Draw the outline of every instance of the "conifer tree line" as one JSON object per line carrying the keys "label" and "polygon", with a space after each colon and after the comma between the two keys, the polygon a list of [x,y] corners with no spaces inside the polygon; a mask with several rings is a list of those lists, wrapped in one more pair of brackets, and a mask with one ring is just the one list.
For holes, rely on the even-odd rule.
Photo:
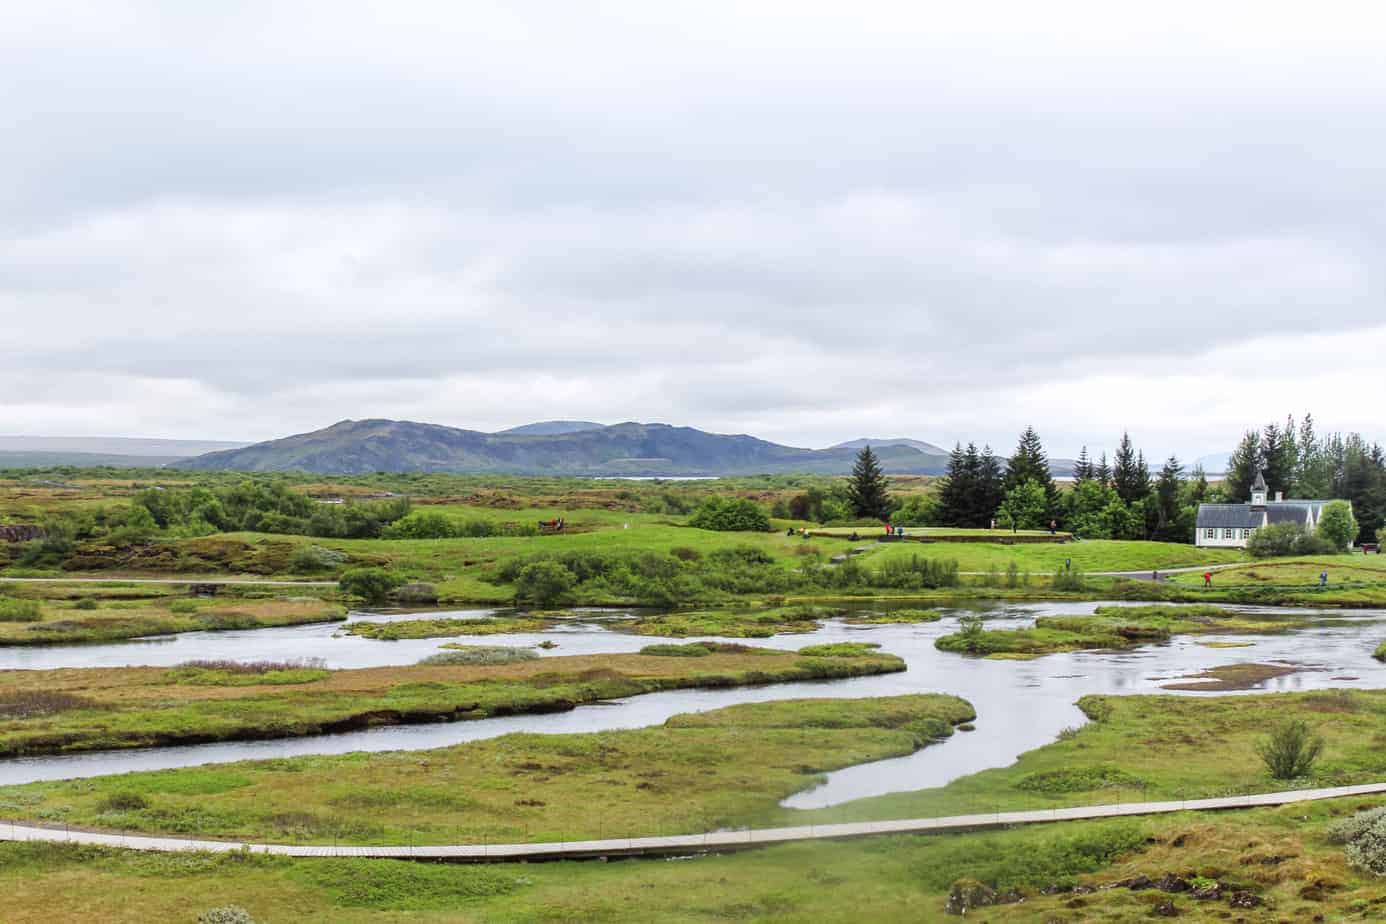
{"label": "conifer tree line", "polygon": [[1106,452],[1094,463],[1085,446],[1075,464],[1073,489],[1061,492],[1053,479],[1041,438],[1032,426],[1025,428],[1011,457],[1001,461],[989,447],[957,446],[950,455],[949,468],[938,497],[938,521],[945,525],[974,528],[1019,529],[1044,529],[1051,524],[1086,538],[1155,539],[1186,542],[1192,540],[1196,508],[1208,493],[1207,481],[1200,470],[1186,476],[1183,464],[1171,456],[1153,478],[1143,452],[1137,449],[1125,433],[1110,462]]}
{"label": "conifer tree line", "polygon": [[1188,470],[1175,455],[1165,459],[1156,472],[1126,432],[1110,456],[1104,449],[1095,462],[1085,446],[1075,462],[1071,489],[1057,490],[1041,439],[1032,427],[1027,427],[1009,458],[998,458],[989,446],[957,445],[950,455],[948,469],[931,513],[933,524],[967,528],[987,528],[1044,529],[1051,523],[1084,538],[1139,539],[1178,542],[1192,542],[1199,503],[1246,503],[1258,471],[1264,475],[1269,491],[1291,499],[1342,499],[1351,501],[1359,528],[1358,541],[1373,541],[1386,523],[1386,451],[1357,433],[1318,435],[1311,415],[1298,423],[1292,417],[1246,433],[1231,457],[1224,482],[1211,487],[1201,467]]}
{"label": "conifer tree line", "polygon": [[1350,501],[1359,529],[1358,541],[1375,541],[1386,522],[1386,454],[1381,445],[1354,432],[1319,435],[1311,414],[1298,423],[1289,416],[1283,425],[1272,422],[1260,430],[1247,430],[1230,458],[1222,493],[1229,502],[1245,501],[1258,471],[1263,474],[1272,497],[1279,493],[1287,499],[1340,499]]}

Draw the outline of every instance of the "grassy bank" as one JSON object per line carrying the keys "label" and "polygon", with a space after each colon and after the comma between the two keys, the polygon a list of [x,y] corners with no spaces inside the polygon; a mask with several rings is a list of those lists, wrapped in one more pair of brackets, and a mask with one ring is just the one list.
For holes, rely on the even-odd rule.
{"label": "grassy bank", "polygon": [[781,798],[813,784],[823,771],[909,753],[952,734],[954,725],[976,718],[970,704],[943,694],[862,700],[793,700],[752,704],[671,718],[663,727],[573,735],[517,734],[430,751],[346,755],[249,762],[0,789],[0,813],[95,827],[274,841],[386,843],[551,840],[717,829],[773,807]]}
{"label": "grassy bank", "polygon": [[124,600],[107,598],[98,591],[70,600],[38,599],[31,597],[0,597],[0,645],[36,645],[118,641],[124,639],[199,631],[255,629],[339,620],[346,616],[343,606],[313,597],[266,599],[229,599],[158,596]]}
{"label": "grassy bank", "polygon": [[1209,605],[1175,606],[1152,605],[1135,607],[1098,607],[1092,616],[1049,616],[1036,618],[1033,628],[985,630],[980,621],[936,640],[936,647],[944,651],[992,657],[1036,657],[1054,652],[1093,649],[1122,649],[1165,640],[1176,634],[1197,634],[1227,632],[1246,633],[1274,633],[1305,625],[1307,620],[1288,619],[1284,616],[1241,613]]}
{"label": "grassy bank", "polygon": [[218,677],[214,666],[190,677],[185,669],[107,668],[0,672],[0,756],[317,735],[372,726],[428,721],[453,721],[511,714],[567,710],[581,704],[668,689],[816,680],[904,670],[904,663],[892,655],[870,652],[848,658],[720,645],[710,657],[692,659],[625,654],[552,658],[501,665],[425,665],[321,672],[321,676],[268,679],[238,670],[230,681]]}
{"label": "grassy bank", "polygon": [[[868,798],[834,808],[807,812],[780,811],[758,821],[766,823],[880,819],[1130,801],[1196,798],[1235,793],[1349,784],[1380,780],[1386,772],[1386,690],[1330,690],[1304,693],[1193,697],[1168,695],[1088,696],[1078,704],[1093,721],[1062,734],[1057,741],[1021,755],[1012,766],[983,771],[939,788]],[[1272,780],[1255,750],[1269,729],[1288,719],[1302,719],[1325,740],[1324,752],[1308,778],[1291,781]]]}
{"label": "grassy bank", "polygon": [[[0,875],[6,883],[6,920],[19,924],[191,921],[208,909],[233,904],[246,908],[258,922],[296,921],[353,924],[382,921],[473,922],[597,921],[630,924],[735,920],[854,924],[861,921],[1118,922],[1161,919],[1151,912],[1165,900],[1186,920],[1313,921],[1371,920],[1382,906],[1380,881],[1347,865],[1342,848],[1328,841],[1328,826],[1371,800],[1339,800],[1277,809],[1065,824],[961,835],[881,837],[858,841],[796,844],[731,855],[613,863],[576,862],[467,866],[375,860],[293,860],[252,855],[150,854],[46,844],[0,844]],[[948,895],[958,880],[975,880],[1025,901],[973,910],[963,919],[945,914]],[[1216,898],[1195,898],[1191,886],[1220,883]],[[1232,906],[1230,895],[1240,893],[1243,907]],[[1181,892],[1141,886],[1158,882]]]}

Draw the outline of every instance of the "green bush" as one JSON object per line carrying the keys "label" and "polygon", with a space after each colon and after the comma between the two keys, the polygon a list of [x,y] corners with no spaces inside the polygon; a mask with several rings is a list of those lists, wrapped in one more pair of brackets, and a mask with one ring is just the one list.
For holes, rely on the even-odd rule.
{"label": "green bush", "polygon": [[742,498],[721,498],[713,497],[703,502],[690,519],[689,525],[696,528],[721,531],[746,531],[765,532],[770,530],[770,520],[764,509],[752,501]]}
{"label": "green bush", "polygon": [[575,575],[560,562],[547,560],[539,560],[524,566],[516,577],[515,590],[517,599],[547,605],[559,602],[564,599],[576,584]]}
{"label": "green bush", "polygon": [[1308,724],[1302,720],[1287,720],[1271,732],[1269,736],[1256,744],[1256,751],[1274,779],[1283,780],[1297,779],[1308,775],[1322,750],[1324,742],[1322,738],[1311,734]]}
{"label": "green bush", "polygon": [[348,560],[346,553],[315,545],[299,546],[289,560],[289,570],[294,573],[314,573],[334,569]]}
{"label": "green bush", "polygon": [[35,622],[42,619],[41,607],[37,601],[8,598],[0,598],[0,622]]}
{"label": "green bush", "polygon": [[1288,522],[1271,525],[1254,530],[1246,545],[1248,553],[1257,558],[1296,556],[1301,555],[1326,554],[1340,551],[1327,539],[1307,531],[1302,524]]}
{"label": "green bush", "polygon": [[703,644],[696,643],[688,644],[656,644],[643,647],[639,653],[643,655],[670,657],[705,657],[713,654],[712,649]]}
{"label": "green bush", "polygon": [[381,604],[386,602],[391,591],[403,583],[403,579],[381,568],[358,568],[346,571],[339,577],[338,586],[342,592],[351,596],[359,597],[372,604]]}
{"label": "green bush", "polygon": [[840,642],[808,646],[798,650],[798,654],[811,657],[851,658],[869,656],[873,654],[880,646],[875,643]]}
{"label": "green bush", "polygon": [[98,609],[99,605],[96,599],[92,598],[84,598],[77,601],[73,604],[73,609],[80,610],[89,611]]}
{"label": "green bush", "polygon": [[1335,500],[1326,505],[1321,514],[1317,529],[1317,535],[1333,546],[1334,550],[1340,552],[1346,550],[1356,539],[1359,528],[1350,504],[1341,500]]}
{"label": "green bush", "polygon": [[1032,792],[1055,794],[1081,792],[1118,787],[1139,787],[1145,784],[1144,779],[1108,764],[1086,767],[1072,767],[1055,770],[1032,773],[1021,778],[1016,784],[1019,789]]}
{"label": "green bush", "polygon": [[98,802],[97,807],[98,811],[104,813],[112,813],[138,811],[147,808],[149,804],[147,798],[139,793],[126,791],[117,791],[108,795]]}
{"label": "green bush", "polygon": [[1358,813],[1329,827],[1327,835],[1330,842],[1344,845],[1346,858],[1352,866],[1380,877],[1386,877],[1386,806]]}
{"label": "green bush", "polygon": [[526,648],[506,646],[477,646],[453,644],[443,646],[445,650],[421,660],[420,665],[448,666],[455,665],[495,665],[537,660],[539,656],[533,651]]}
{"label": "green bush", "polygon": [[1053,589],[1061,591],[1082,591],[1086,589],[1086,584],[1082,572],[1075,570],[1062,569],[1055,572],[1052,583]]}

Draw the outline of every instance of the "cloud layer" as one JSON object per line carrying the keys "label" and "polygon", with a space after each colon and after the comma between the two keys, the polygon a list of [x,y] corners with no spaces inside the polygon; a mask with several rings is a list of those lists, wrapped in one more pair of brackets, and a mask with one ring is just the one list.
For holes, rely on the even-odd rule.
{"label": "cloud layer", "polygon": [[24,10],[0,37],[0,109],[15,130],[0,151],[0,432],[263,439],[347,417],[394,416],[486,429],[549,417],[662,420],[816,446],[865,434],[1009,443],[1031,421],[1060,453],[1111,442],[1126,427],[1154,453],[1225,449],[1242,426],[1312,408],[1325,424],[1377,431],[1373,386],[1386,338],[1382,274],[1386,77],[1373,42],[1382,15],[1366,6],[1221,8],[1171,4],[1141,22],[1108,5],[938,7],[519,2],[499,4],[243,4],[223,12],[173,3]]}

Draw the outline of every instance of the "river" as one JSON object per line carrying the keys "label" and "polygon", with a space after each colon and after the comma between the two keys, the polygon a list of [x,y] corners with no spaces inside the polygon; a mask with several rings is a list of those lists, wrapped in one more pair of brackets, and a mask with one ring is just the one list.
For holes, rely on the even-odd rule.
{"label": "river", "polygon": [[[1328,687],[1372,688],[1382,685],[1383,667],[1371,658],[1386,611],[1323,612],[1314,626],[1278,635],[1185,636],[1127,651],[1093,651],[1056,654],[1028,661],[980,660],[936,650],[933,639],[956,630],[960,610],[951,610],[937,623],[859,627],[831,619],[817,632],[743,641],[778,649],[845,640],[872,641],[907,661],[907,672],[842,680],[732,689],[686,690],[648,694],[560,713],[421,725],[396,726],[314,737],[0,760],[0,784],[84,777],[251,759],[440,747],[516,732],[571,733],[651,726],[679,713],[710,710],[737,703],[804,697],[860,697],[943,691],[971,701],[978,712],[977,728],[905,757],[863,764],[829,774],[825,784],[784,800],[788,807],[818,808],[885,793],[934,787],[984,769],[1009,765],[1019,754],[1052,741],[1062,730],[1086,721],[1074,704],[1083,694],[1156,692],[1169,680],[1219,665],[1286,660],[1302,667],[1301,671],[1263,683],[1258,690],[1303,690]],[[195,659],[276,660],[315,657],[336,668],[414,664],[453,639],[381,641],[342,634],[338,623],[243,631],[192,633],[144,641],[95,645],[0,649],[0,670],[147,665],[168,666]],[[549,639],[558,645],[544,656],[629,652],[662,640],[625,634],[608,614],[584,614],[547,632],[460,639],[490,645],[534,645]],[[1040,615],[1087,614],[1099,603],[1002,604],[982,609],[991,625],[1021,627]],[[472,610],[427,615],[459,617],[488,615],[490,611]],[[1207,647],[1209,641],[1247,643],[1246,647]],[[357,618],[410,618],[353,615]]]}

